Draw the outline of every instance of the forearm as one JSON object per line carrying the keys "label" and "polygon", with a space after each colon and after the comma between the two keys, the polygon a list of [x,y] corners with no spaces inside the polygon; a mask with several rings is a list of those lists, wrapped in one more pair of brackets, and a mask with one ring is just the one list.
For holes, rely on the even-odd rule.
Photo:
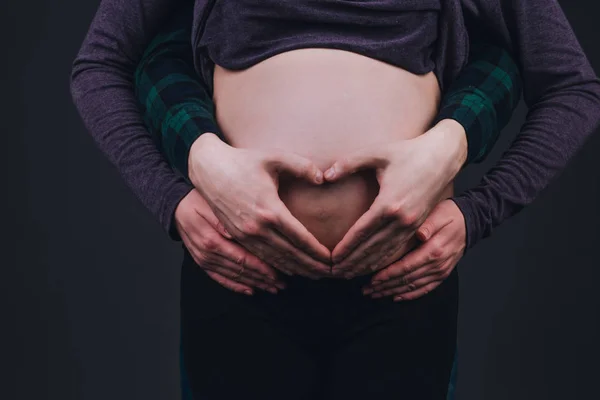
{"label": "forearm", "polygon": [[144,125],[133,90],[133,75],[137,61],[141,56],[143,50],[173,2],[166,0],[158,0],[142,2],[126,2],[115,0],[106,0],[101,3],[73,65],[71,88],[73,99],[84,122],[99,148],[119,170],[127,184],[146,207],[155,215],[166,230],[170,230],[172,217],[179,200],[193,188],[181,177],[174,173],[156,147],[154,141]]}
{"label": "forearm", "polygon": [[531,0],[491,1],[480,3],[465,1],[467,14],[472,20],[471,28],[482,26],[489,27],[491,36],[505,47],[510,49],[519,63],[523,79],[525,100],[530,109],[521,131],[497,165],[486,174],[479,185],[454,198],[464,215],[467,225],[467,248],[471,247],[479,240],[489,235],[494,227],[532,202],[566,164],[596,127],[600,118],[600,84],[558,4],[554,1]]}
{"label": "forearm", "polygon": [[137,66],[134,80],[136,96],[147,127],[155,139],[157,145],[172,167],[188,179],[188,156],[193,143],[202,135],[209,132],[215,134],[224,140],[214,116],[215,107],[206,85],[194,69],[191,39],[191,17],[183,8],[177,12],[162,28],[145,51],[141,61]]}
{"label": "forearm", "polygon": [[[187,160],[192,143],[205,132],[212,132],[223,138],[214,117],[214,106],[206,85],[193,67],[192,50],[189,35],[189,25],[180,19],[166,25],[147,50],[136,72],[136,86],[139,100],[146,115],[145,119],[171,164],[187,176]],[[465,158],[460,163],[479,162],[487,155],[497,139],[499,132],[507,123],[521,95],[521,85],[517,66],[506,51],[490,44],[476,42],[472,47],[470,61],[443,98],[438,116],[435,122],[437,130],[452,134],[456,140],[466,142],[460,145],[469,148]],[[157,83],[166,80],[170,75],[178,79],[169,79],[171,83],[156,89]],[[454,158],[461,158],[462,152],[450,155]],[[466,134],[466,140],[460,136]]]}

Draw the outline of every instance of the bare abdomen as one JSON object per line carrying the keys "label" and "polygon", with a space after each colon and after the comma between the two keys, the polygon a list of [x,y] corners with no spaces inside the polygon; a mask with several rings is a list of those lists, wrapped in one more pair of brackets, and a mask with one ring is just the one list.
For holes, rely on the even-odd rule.
{"label": "bare abdomen", "polygon": [[[214,97],[219,125],[231,145],[239,148],[278,149],[299,154],[312,160],[324,171],[340,158],[365,147],[416,137],[427,130],[437,111],[439,96],[438,82],[433,74],[418,76],[396,67],[350,52],[328,49],[302,49],[279,54],[243,71],[230,71],[216,66],[214,77]],[[327,247],[332,248],[338,243],[353,223],[369,208],[378,192],[378,185],[373,171],[364,171],[336,183],[315,186],[294,178],[283,178],[280,187],[280,196],[292,213]],[[451,194],[451,185],[447,194]]]}

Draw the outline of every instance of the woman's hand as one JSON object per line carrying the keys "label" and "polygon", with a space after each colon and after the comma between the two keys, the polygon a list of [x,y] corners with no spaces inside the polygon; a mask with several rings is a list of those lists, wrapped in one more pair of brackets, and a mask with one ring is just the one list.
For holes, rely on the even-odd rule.
{"label": "woman's hand", "polygon": [[207,132],[195,141],[191,148],[189,160],[189,175],[193,184],[202,194],[217,217],[236,241],[263,261],[289,275],[297,274],[316,279],[330,274],[330,251],[317,240],[290,212],[278,196],[279,174],[288,173],[318,185],[323,182],[322,172],[311,161],[292,153],[284,153],[277,151],[263,151],[233,148],[220,140],[214,135]]}
{"label": "woman's hand", "polygon": [[370,208],[351,228],[332,252],[333,262],[333,275],[350,278],[380,269],[399,259],[408,249],[415,231],[423,222],[433,207],[440,201],[444,190],[457,174],[466,159],[467,148],[465,132],[461,125],[452,120],[444,120],[422,135],[412,139],[389,143],[362,150],[335,163],[325,173],[325,180],[332,182],[353,173],[360,169],[375,168],[380,186],[380,191]]}
{"label": "woman's hand", "polygon": [[418,298],[432,291],[438,286],[449,276],[464,253],[466,242],[466,231],[464,217],[460,210],[452,200],[443,200],[433,211],[417,231],[417,236],[423,243],[418,247],[410,252],[401,259],[373,276],[371,283],[362,290],[364,294],[377,298],[388,296],[394,296],[394,301],[411,300]]}
{"label": "woman's hand", "polygon": [[179,202],[175,212],[175,219],[177,230],[195,262],[213,279],[225,287],[236,292],[252,295],[255,287],[274,293],[286,286],[278,279],[276,271],[242,247],[230,240],[232,238],[216,217],[207,203],[197,190],[193,190]]}

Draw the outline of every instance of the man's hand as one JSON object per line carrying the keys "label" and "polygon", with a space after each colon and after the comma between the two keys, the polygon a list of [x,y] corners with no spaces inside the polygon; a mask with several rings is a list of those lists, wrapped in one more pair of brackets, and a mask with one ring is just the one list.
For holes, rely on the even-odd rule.
{"label": "man's hand", "polygon": [[277,151],[263,151],[234,148],[219,140],[215,135],[208,133],[203,135],[192,145],[189,161],[189,175],[192,182],[202,195],[216,215],[234,239],[253,254],[268,264],[289,275],[297,274],[316,279],[330,274],[330,251],[317,240],[290,212],[278,196],[279,174],[288,173],[317,185],[323,182],[322,172],[309,160],[293,153],[284,153]]}
{"label": "man's hand", "polygon": [[438,286],[449,276],[464,253],[466,238],[466,233],[464,217],[460,210],[452,200],[443,200],[433,211],[417,231],[417,236],[423,243],[415,249],[411,251],[401,259],[373,276],[370,284],[363,289],[364,295],[370,295],[374,298],[380,298],[386,296],[394,296],[394,301],[411,300],[418,298],[432,291]]}
{"label": "man's hand", "polygon": [[276,271],[242,247],[230,240],[231,237],[217,218],[201,195],[194,189],[180,201],[175,212],[175,219],[177,230],[195,262],[213,279],[228,289],[249,295],[253,294],[254,288],[258,288],[274,293],[286,286],[278,279]]}
{"label": "man's hand", "polygon": [[467,149],[465,132],[461,125],[454,121],[444,120],[424,134],[415,138],[377,146],[363,150],[335,163],[325,173],[325,180],[332,182],[355,172],[360,169],[375,168],[380,186],[380,191],[370,208],[351,228],[332,252],[334,275],[348,278],[378,270],[399,259],[408,250],[415,231],[423,222],[431,210],[442,198],[443,191],[454,178],[464,163]]}

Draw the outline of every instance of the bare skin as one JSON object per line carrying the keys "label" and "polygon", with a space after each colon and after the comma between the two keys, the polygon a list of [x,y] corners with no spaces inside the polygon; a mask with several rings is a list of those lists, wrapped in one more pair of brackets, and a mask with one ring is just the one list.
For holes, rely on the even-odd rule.
{"label": "bare skin", "polygon": [[[324,252],[333,250],[334,260],[347,277],[373,271],[372,263],[380,270],[397,260],[416,243],[414,233],[437,203],[452,194],[452,181],[464,160],[464,144],[449,135],[452,131],[441,128],[426,132],[437,110],[440,94],[434,74],[418,76],[401,69],[354,53],[325,49],[303,49],[277,55],[243,71],[229,71],[217,66],[214,74],[215,100],[218,121],[231,147],[205,134],[193,145],[189,160],[190,177],[232,236],[245,247],[267,263],[285,272],[294,263],[313,264],[303,271],[307,275],[321,274],[324,258],[332,255]],[[267,154],[278,154],[279,167],[262,174]],[[332,166],[336,173],[323,185],[319,170],[326,171]],[[288,248],[299,243],[303,259]],[[287,210],[300,222],[304,232],[286,215]],[[227,194],[234,189],[237,195]]]}
{"label": "bare skin", "polygon": [[[354,53],[324,49],[304,49],[277,55],[245,71],[229,71],[217,66],[214,73],[215,93],[214,97],[219,124],[230,144],[237,148],[268,150],[277,149],[298,154],[311,160],[324,171],[341,159],[363,148],[416,137],[426,131],[436,114],[440,95],[436,78],[433,74],[418,76],[393,66]],[[294,216],[323,244],[332,250],[356,221],[372,205],[379,188],[373,170],[350,175],[337,182],[318,186],[295,178],[284,179],[279,189],[280,197]],[[453,188],[450,184],[444,194],[450,195]]]}

